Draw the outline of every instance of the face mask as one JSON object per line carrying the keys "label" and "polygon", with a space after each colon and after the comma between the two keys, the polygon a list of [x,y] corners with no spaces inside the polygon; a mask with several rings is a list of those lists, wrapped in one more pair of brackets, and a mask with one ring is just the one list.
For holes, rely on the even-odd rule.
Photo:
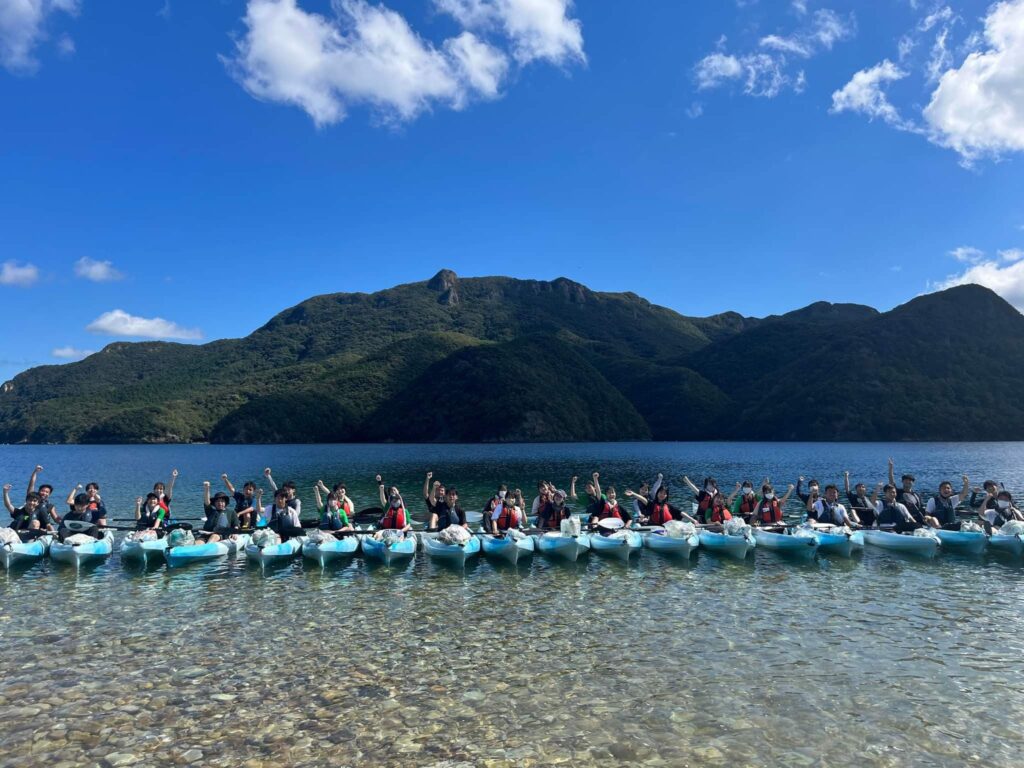
{"label": "face mask", "polygon": [[769,500],[774,499],[775,495],[774,492],[767,492],[764,494],[765,498]]}
{"label": "face mask", "polygon": [[498,496],[499,498],[503,500],[506,498],[507,492],[505,491],[499,491]]}
{"label": "face mask", "polygon": [[743,486],[742,491],[743,495],[749,495],[753,493],[753,491],[752,487]]}
{"label": "face mask", "polygon": [[810,493],[813,494],[818,494],[819,490],[818,487],[814,487],[813,485],[810,489]]}
{"label": "face mask", "polygon": [[709,493],[713,493],[715,489],[714,485],[708,484],[706,485],[705,486],[705,491]]}
{"label": "face mask", "polygon": [[390,503],[391,507],[396,509],[400,507],[401,504],[400,499],[392,499]]}
{"label": "face mask", "polygon": [[1010,502],[1005,500],[998,500],[997,503],[998,508],[1002,509],[1006,509],[1010,507]]}

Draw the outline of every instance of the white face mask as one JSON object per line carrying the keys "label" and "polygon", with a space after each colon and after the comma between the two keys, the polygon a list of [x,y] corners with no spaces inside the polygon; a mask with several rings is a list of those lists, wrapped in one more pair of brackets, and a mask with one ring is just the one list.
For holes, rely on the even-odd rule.
{"label": "white face mask", "polygon": [[705,491],[708,493],[713,493],[716,487],[710,484],[706,484],[705,487]]}
{"label": "white face mask", "polygon": [[743,495],[749,495],[753,493],[753,491],[752,487],[743,486],[742,491]]}
{"label": "white face mask", "polygon": [[505,491],[499,491],[498,496],[500,499],[504,500],[506,497],[507,492]]}
{"label": "white face mask", "polygon": [[1010,507],[1010,502],[1006,500],[998,500],[997,503],[998,508],[1002,509],[1006,509]]}
{"label": "white face mask", "polygon": [[764,494],[765,498],[769,500],[774,499],[775,495],[774,492],[769,491]]}

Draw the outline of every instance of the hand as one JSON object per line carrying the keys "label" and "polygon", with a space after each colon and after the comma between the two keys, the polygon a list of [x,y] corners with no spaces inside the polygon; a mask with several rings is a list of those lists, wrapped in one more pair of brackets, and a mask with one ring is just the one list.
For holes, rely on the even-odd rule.
{"label": "hand", "polygon": [[209,488],[211,484],[210,481],[204,481],[203,484],[204,488]]}
{"label": "hand", "polygon": [[136,498],[136,504],[137,506],[141,506],[143,502],[143,498],[141,496]]}
{"label": "hand", "polygon": [[795,488],[794,484],[790,483],[788,486],[788,490],[791,491],[795,489]]}
{"label": "hand", "polygon": [[82,489],[83,487],[81,483],[80,483],[76,485],[76,489]]}
{"label": "hand", "polygon": [[888,465],[890,469],[894,468],[894,459],[890,457],[888,460]]}
{"label": "hand", "polygon": [[657,479],[660,480],[664,479],[663,478],[663,474],[662,473],[658,473],[657,475]]}
{"label": "hand", "polygon": [[43,471],[43,466],[39,465],[36,465],[34,472],[38,474],[39,473]]}
{"label": "hand", "polygon": [[884,487],[884,483],[880,482],[876,484],[876,489],[881,489]]}
{"label": "hand", "polygon": [[522,493],[521,489],[517,488],[516,488],[513,494],[517,497],[521,497]]}
{"label": "hand", "polygon": [[441,486],[440,481],[434,481],[433,486],[433,487],[435,490]]}
{"label": "hand", "polygon": [[844,471],[844,476],[848,481],[850,474],[850,473],[847,469],[847,471]]}
{"label": "hand", "polygon": [[735,485],[736,492],[737,491],[739,491],[741,487],[741,485],[738,481]]}
{"label": "hand", "polygon": [[10,491],[13,487],[12,484],[8,483],[3,486],[3,490],[5,493]]}
{"label": "hand", "polygon": [[803,481],[804,483],[805,478],[803,475],[799,475],[801,476],[798,476],[798,481],[802,483]]}
{"label": "hand", "polygon": [[225,473],[224,472],[221,476],[221,480],[225,482],[229,481],[228,480],[228,475]]}
{"label": "hand", "polygon": [[962,478],[962,480],[965,485],[969,485],[969,479],[967,475],[963,473]]}
{"label": "hand", "polygon": [[268,467],[264,469],[264,474],[267,478],[271,476],[271,469]]}
{"label": "hand", "polygon": [[378,484],[382,483],[382,477],[379,473],[375,476],[375,480]]}
{"label": "hand", "polygon": [[263,494],[263,490],[264,489],[260,488],[256,490],[256,496],[257,498],[261,498]]}
{"label": "hand", "polygon": [[578,476],[577,475],[573,475],[571,479],[572,483],[574,483],[578,480]]}
{"label": "hand", "polygon": [[[426,479],[428,480],[432,479],[433,475],[432,471],[428,471],[426,474]],[[380,479],[379,475],[378,477],[378,481]]]}
{"label": "hand", "polygon": [[172,478],[177,478],[179,475],[179,471],[175,468],[176,469],[172,469],[172,473],[171,474]]}
{"label": "hand", "polygon": [[592,473],[592,477],[594,480],[598,480],[600,475],[599,476],[599,472],[594,472]]}

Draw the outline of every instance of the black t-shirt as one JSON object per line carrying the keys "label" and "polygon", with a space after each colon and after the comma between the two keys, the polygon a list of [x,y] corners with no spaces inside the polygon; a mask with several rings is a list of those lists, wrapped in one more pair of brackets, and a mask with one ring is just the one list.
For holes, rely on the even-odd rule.
{"label": "black t-shirt", "polygon": [[235,510],[237,514],[249,508],[256,509],[256,502],[255,497],[247,498],[245,497],[244,493],[236,490],[233,494],[233,498],[235,502]]}
{"label": "black t-shirt", "polygon": [[204,512],[206,519],[203,528],[207,531],[213,531],[239,527],[238,517],[236,512],[226,507],[224,510],[219,510],[212,505],[208,504],[204,506]]}
{"label": "black t-shirt", "polygon": [[918,522],[923,522],[923,512],[924,506],[921,497],[913,491],[905,491],[900,488],[897,492],[896,501],[903,504],[914,519]]}
{"label": "black t-shirt", "polygon": [[27,530],[31,527],[32,519],[39,520],[40,527],[44,528],[49,524],[48,515],[38,506],[34,512],[28,511],[26,507],[16,508],[12,515],[12,523],[11,528],[14,530]]}
{"label": "black t-shirt", "polygon": [[453,525],[466,525],[466,516],[461,507],[456,504],[455,508],[450,507],[446,501],[438,500],[431,511],[438,516],[437,528],[443,529]]}
{"label": "black t-shirt", "polygon": [[69,505],[69,512],[65,515],[65,519],[84,521],[86,520],[96,525],[101,519],[105,519],[107,515],[105,507],[101,504],[92,508],[88,508],[79,516],[75,511],[74,505]]}

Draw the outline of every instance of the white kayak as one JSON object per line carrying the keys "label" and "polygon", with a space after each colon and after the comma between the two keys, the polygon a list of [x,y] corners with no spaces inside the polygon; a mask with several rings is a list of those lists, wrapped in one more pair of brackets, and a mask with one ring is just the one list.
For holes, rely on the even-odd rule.
{"label": "white kayak", "polygon": [[285,563],[295,558],[300,552],[308,538],[304,536],[295,536],[279,543],[260,546],[251,541],[243,548],[248,561],[264,566],[274,564]]}
{"label": "white kayak", "polygon": [[250,534],[238,534],[238,535],[210,543],[198,543],[169,547],[165,551],[165,557],[169,567],[179,567],[194,563],[208,561],[226,557],[236,558],[250,542]]}
{"label": "white kayak", "polygon": [[521,557],[534,555],[535,547],[534,539],[530,536],[522,535],[517,538],[507,534],[503,536],[496,536],[492,534],[480,534],[483,555],[515,565]]}
{"label": "white kayak", "polygon": [[988,542],[989,549],[993,551],[1009,554],[1020,558],[1024,552],[1024,538],[1019,534],[1012,533],[1006,534],[997,529],[992,534]]}
{"label": "white kayak", "polygon": [[874,529],[865,529],[864,534],[865,542],[870,545],[894,551],[926,557],[932,557],[938,552],[939,540],[936,536],[921,536],[909,534],[904,534]]}
{"label": "white kayak", "polygon": [[642,537],[644,546],[653,551],[668,555],[678,556],[682,558],[689,558],[699,545],[699,538],[696,532],[688,536],[670,536],[663,527],[649,532],[644,533]]}
{"label": "white kayak", "polygon": [[591,549],[597,554],[614,557],[626,561],[632,555],[640,553],[643,543],[640,533],[633,531],[620,532],[606,536],[599,534],[592,534],[590,538]]}
{"label": "white kayak", "polygon": [[732,535],[701,530],[699,534],[700,545],[711,552],[743,560],[755,546],[755,539],[749,535]]}
{"label": "white kayak", "polygon": [[481,543],[479,537],[473,536],[463,544],[448,544],[437,538],[427,538],[423,540],[424,549],[431,558],[437,561],[457,566],[463,566],[468,558],[479,555],[481,548]]}
{"label": "white kayak", "polygon": [[989,536],[983,531],[960,531],[936,529],[935,532],[941,542],[942,550],[976,555],[981,554],[986,550],[989,542]]}
{"label": "white kayak", "polygon": [[359,536],[349,535],[330,539],[325,539],[318,541],[308,539],[301,545],[302,557],[318,562],[321,568],[325,567],[327,563],[352,556],[359,549]]}
{"label": "white kayak", "polygon": [[812,529],[818,541],[818,552],[837,555],[850,558],[853,552],[862,550],[864,546],[864,531],[852,531],[844,526],[827,526],[817,525]]}
{"label": "white kayak", "polygon": [[112,554],[114,537],[113,532],[109,530],[104,530],[101,538],[80,544],[73,544],[54,541],[50,546],[50,558],[57,562],[73,565],[77,568],[84,564],[93,564],[103,560]]}
{"label": "white kayak", "polygon": [[123,539],[119,550],[122,561],[128,561],[135,560],[140,561],[145,565],[151,560],[164,559],[168,543],[166,535],[155,539],[136,540],[127,538]]}
{"label": "white kayak", "polygon": [[40,561],[48,552],[54,537],[50,535],[44,535],[26,542],[20,541],[0,545],[0,559],[5,569],[32,564]]}
{"label": "white kayak", "polygon": [[390,565],[395,562],[412,558],[415,554],[417,546],[417,540],[414,535],[410,534],[401,537],[385,538],[377,539],[370,535],[361,536],[361,548],[364,559],[382,562],[386,565]]}
{"label": "white kayak", "polygon": [[758,547],[770,550],[779,554],[800,559],[813,559],[817,551],[819,544],[818,538],[811,533],[802,533],[799,529],[792,533],[784,532],[774,532],[755,527],[753,534]]}
{"label": "white kayak", "polygon": [[536,550],[541,553],[556,558],[576,562],[579,556],[591,549],[591,537],[587,534],[581,534],[577,536],[564,535],[556,531],[552,531],[539,535],[534,535]]}

